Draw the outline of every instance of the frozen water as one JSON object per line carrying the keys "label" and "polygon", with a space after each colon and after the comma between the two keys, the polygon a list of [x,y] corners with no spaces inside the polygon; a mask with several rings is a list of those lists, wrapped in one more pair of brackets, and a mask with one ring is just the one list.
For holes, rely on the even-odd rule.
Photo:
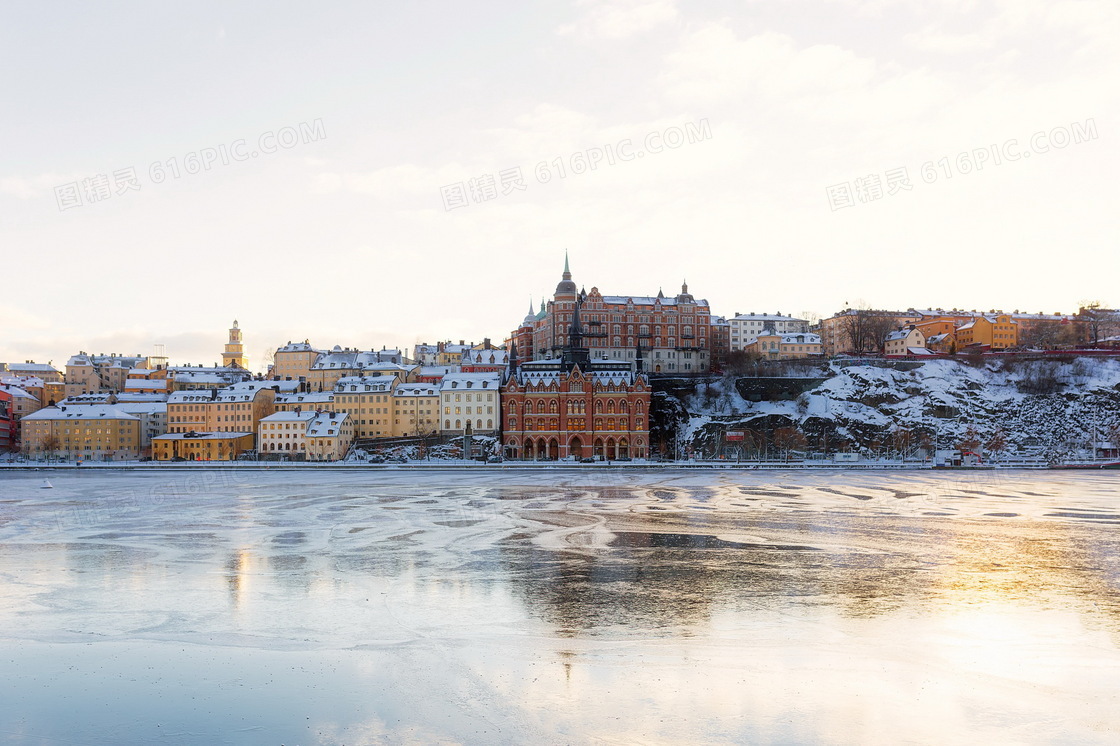
{"label": "frozen water", "polygon": [[1108,473],[987,472],[707,472],[528,469],[493,471],[227,471],[50,473],[53,490],[42,490],[42,472],[0,473],[0,741],[20,744],[704,743],[1117,742],[1120,731],[1114,693],[1120,689],[1120,503],[1114,478]]}

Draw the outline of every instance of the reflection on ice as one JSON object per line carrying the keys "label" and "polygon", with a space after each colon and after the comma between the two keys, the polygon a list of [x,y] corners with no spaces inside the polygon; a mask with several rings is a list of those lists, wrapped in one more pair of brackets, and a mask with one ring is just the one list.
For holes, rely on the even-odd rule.
{"label": "reflection on ice", "polygon": [[695,742],[1112,741],[1120,723],[1110,704],[1120,679],[1120,556],[1112,524],[1120,520],[1116,490],[1107,475],[1014,473],[988,475],[614,472],[219,472],[178,478],[148,473],[59,474],[47,492],[26,472],[0,475],[0,650],[14,673],[0,680],[0,721],[10,742],[212,743],[463,742],[476,743]]}

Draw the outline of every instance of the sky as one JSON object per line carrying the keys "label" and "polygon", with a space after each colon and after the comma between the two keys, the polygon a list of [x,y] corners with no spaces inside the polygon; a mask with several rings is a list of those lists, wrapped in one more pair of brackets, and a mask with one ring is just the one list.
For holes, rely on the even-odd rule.
{"label": "sky", "polygon": [[559,280],[567,250],[576,284],[611,294],[675,294],[683,281],[718,314],[774,312],[828,316],[848,306],[1073,311],[1086,299],[1120,306],[1117,107],[1120,94],[1120,6],[1111,0],[831,0],[768,2],[625,0],[558,2],[533,3],[197,3],[7,4],[0,23],[0,362],[64,362],[75,352],[149,354],[161,343],[174,363],[215,363],[234,319],[240,321],[252,369],[288,340],[371,349],[444,339],[500,342]]}

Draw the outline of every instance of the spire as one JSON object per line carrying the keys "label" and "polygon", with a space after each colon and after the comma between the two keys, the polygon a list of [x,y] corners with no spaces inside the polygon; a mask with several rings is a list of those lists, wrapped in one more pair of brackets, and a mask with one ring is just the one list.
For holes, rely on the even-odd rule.
{"label": "spire", "polygon": [[569,266],[568,252],[565,248],[565,259],[563,275],[563,279],[567,280],[571,280],[571,274]]}

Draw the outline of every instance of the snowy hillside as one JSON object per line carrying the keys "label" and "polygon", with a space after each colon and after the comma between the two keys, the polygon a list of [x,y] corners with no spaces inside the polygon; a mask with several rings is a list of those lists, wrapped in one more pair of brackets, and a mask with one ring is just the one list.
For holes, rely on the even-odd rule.
{"label": "snowy hillside", "polygon": [[[788,379],[724,378],[701,384],[692,392],[660,395],[660,403],[679,439],[699,453],[712,453],[726,442],[725,431],[746,431],[746,444],[773,444],[775,431],[798,450],[861,450],[913,452],[918,446],[951,448],[971,438],[1002,453],[1056,456],[1088,455],[1094,442],[1111,442],[1120,434],[1120,360],[1083,358],[1072,360],[994,360],[973,364],[944,359],[920,363],[900,363],[883,367],[868,365],[823,365]],[[759,381],[782,384],[779,394],[759,395]]]}

